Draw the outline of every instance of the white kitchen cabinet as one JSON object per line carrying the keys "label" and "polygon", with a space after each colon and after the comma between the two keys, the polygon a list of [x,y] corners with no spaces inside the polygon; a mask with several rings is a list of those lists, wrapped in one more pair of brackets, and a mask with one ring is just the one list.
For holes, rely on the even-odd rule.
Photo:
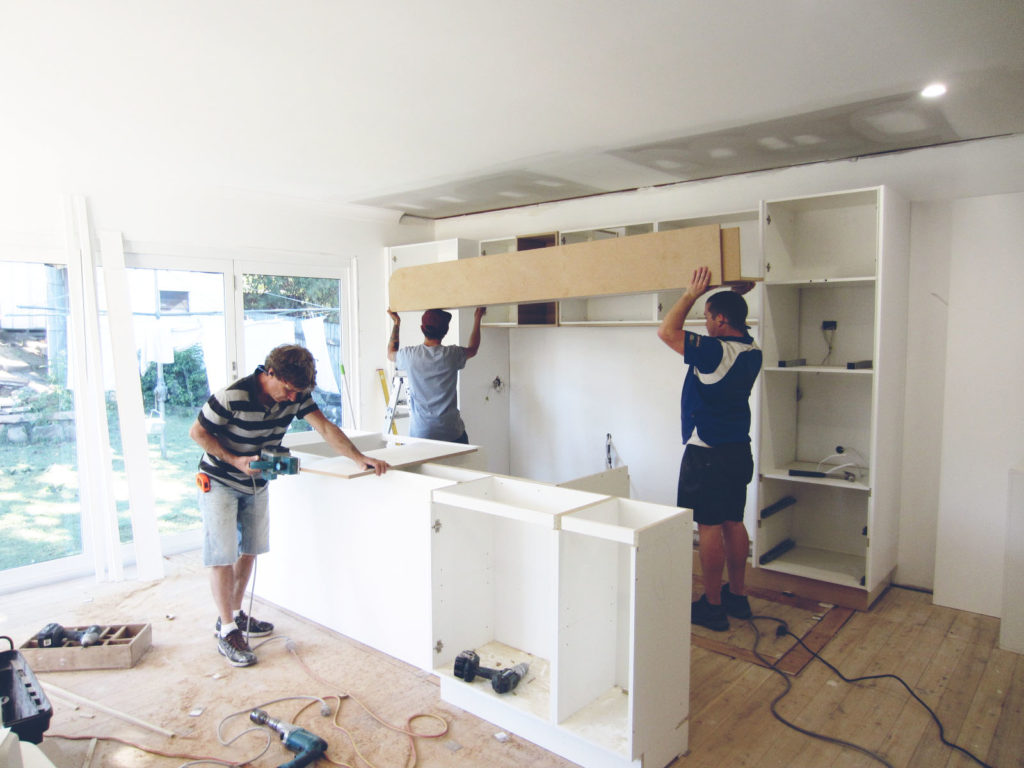
{"label": "white kitchen cabinet", "polygon": [[[692,515],[686,510],[503,477],[490,477],[435,489],[432,494],[435,523],[433,546],[434,629],[437,634],[435,672],[441,679],[441,698],[589,768],[635,767],[661,768],[687,749],[689,697],[689,614],[687,586],[690,580]],[[485,681],[466,682],[454,675],[454,660],[464,649],[478,652],[483,666],[498,668],[528,662],[530,672],[513,692],[498,695]]]}
{"label": "white kitchen cabinet", "polygon": [[908,261],[908,208],[891,189],[874,188],[806,198],[765,202],[762,208],[764,275],[761,327],[764,361],[758,441],[758,500],[760,511],[754,539],[754,566],[832,584],[852,607],[868,607],[889,582],[896,563],[905,368]]}

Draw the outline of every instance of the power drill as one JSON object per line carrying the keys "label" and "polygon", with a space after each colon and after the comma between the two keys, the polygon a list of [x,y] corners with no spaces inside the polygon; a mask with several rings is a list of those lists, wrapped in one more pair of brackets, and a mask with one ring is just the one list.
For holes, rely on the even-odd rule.
{"label": "power drill", "polygon": [[324,755],[328,747],[327,742],[305,729],[293,724],[271,717],[263,710],[255,709],[250,714],[250,719],[253,723],[266,726],[277,732],[286,748],[296,753],[296,757],[291,761],[281,765],[277,768],[299,768],[310,765]]}
{"label": "power drill", "polygon": [[77,643],[83,647],[87,647],[98,643],[103,633],[103,629],[97,625],[91,625],[83,629],[68,629],[57,623],[50,623],[37,633],[36,640],[38,646],[42,648],[55,647],[63,647],[65,640]]}
{"label": "power drill", "polygon": [[483,678],[490,679],[493,690],[500,694],[513,690],[526,675],[529,668],[528,664],[524,662],[511,667],[499,670],[481,667],[479,656],[475,651],[469,650],[460,653],[456,658],[454,664],[454,676],[471,683],[478,675]]}
{"label": "power drill", "polygon": [[259,460],[250,462],[250,469],[261,469],[261,478],[269,481],[282,474],[293,475],[299,472],[299,458],[291,456],[289,449],[281,446],[262,448]]}

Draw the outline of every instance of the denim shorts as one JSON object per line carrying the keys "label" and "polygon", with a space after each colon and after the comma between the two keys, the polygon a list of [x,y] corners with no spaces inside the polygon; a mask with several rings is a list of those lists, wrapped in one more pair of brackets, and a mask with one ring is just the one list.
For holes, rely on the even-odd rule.
{"label": "denim shorts", "polygon": [[198,492],[198,504],[203,520],[203,561],[205,566],[233,565],[241,554],[257,555],[269,552],[269,528],[268,495],[265,487],[255,494],[237,491],[214,480],[209,492]]}

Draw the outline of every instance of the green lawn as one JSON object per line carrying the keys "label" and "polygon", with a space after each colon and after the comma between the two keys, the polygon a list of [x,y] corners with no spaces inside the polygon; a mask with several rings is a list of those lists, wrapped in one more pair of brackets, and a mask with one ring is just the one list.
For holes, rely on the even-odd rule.
{"label": "green lawn", "polygon": [[[76,450],[73,441],[55,441],[22,446],[0,445],[0,526],[0,570],[47,561],[80,553],[82,548]],[[191,409],[188,413],[168,414],[165,427],[166,458],[161,458],[158,435],[150,435],[148,439],[158,525],[161,535],[181,532],[200,526],[200,519],[196,505],[194,479],[200,451],[187,434],[196,414]],[[131,540],[127,485],[116,422],[112,422],[111,437],[120,537],[123,543]]]}

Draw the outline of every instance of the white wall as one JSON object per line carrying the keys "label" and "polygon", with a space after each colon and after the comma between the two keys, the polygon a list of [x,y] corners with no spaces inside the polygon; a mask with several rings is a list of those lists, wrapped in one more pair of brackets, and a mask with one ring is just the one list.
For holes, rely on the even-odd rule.
{"label": "white wall", "polygon": [[945,392],[946,327],[948,315],[951,201],[918,202],[911,207],[911,244],[908,305],[907,362],[901,506],[897,582],[925,587],[933,583],[941,458],[942,416]]}
{"label": "white wall", "polygon": [[[995,198],[972,203],[965,199],[1024,191],[1024,137],[1017,136],[869,158],[808,166],[463,217],[437,222],[435,236],[483,239],[520,234],[729,213],[756,209],[759,200],[816,194],[885,184],[893,187],[912,203],[907,378],[901,532],[896,583],[931,589],[938,570],[956,580],[976,564],[936,546],[939,524],[939,479],[963,474],[943,435],[943,419],[950,419],[950,402],[946,400],[945,358],[958,359],[963,345],[977,344],[976,330],[985,322],[975,309],[955,313],[970,334],[945,336],[951,265],[966,258],[958,252],[969,235],[953,233],[950,213],[962,233],[988,224],[988,206],[1003,207]],[[683,371],[672,353],[657,342],[652,329],[564,328],[512,330],[510,383],[513,393],[513,430],[521,430],[524,438],[512,447],[514,473],[544,479],[561,479],[584,472],[602,459],[604,434],[610,431],[633,475],[636,495],[664,503],[674,484],[679,461],[678,397]],[[1005,514],[1006,463],[1000,463],[1000,484],[972,487],[971,507]],[[1001,383],[976,376],[958,390],[957,397],[1002,402]],[[989,584],[995,595],[968,603],[972,610],[995,613],[1000,591],[998,580]],[[983,282],[1003,279],[987,257],[971,277]],[[1000,318],[991,319],[992,328],[1015,329]],[[1002,240],[1005,248],[1024,241],[1019,235]],[[570,451],[556,450],[566,439],[573,441]],[[985,556],[1001,563],[1001,550]]]}
{"label": "white wall", "polygon": [[935,576],[935,603],[992,615],[1001,614],[1009,471],[1024,462],[1024,347],[1018,333],[1024,325],[1024,304],[1020,299],[1020,287],[1024,282],[1024,193],[958,200],[951,205],[949,311],[942,438],[942,468],[940,481]]}

